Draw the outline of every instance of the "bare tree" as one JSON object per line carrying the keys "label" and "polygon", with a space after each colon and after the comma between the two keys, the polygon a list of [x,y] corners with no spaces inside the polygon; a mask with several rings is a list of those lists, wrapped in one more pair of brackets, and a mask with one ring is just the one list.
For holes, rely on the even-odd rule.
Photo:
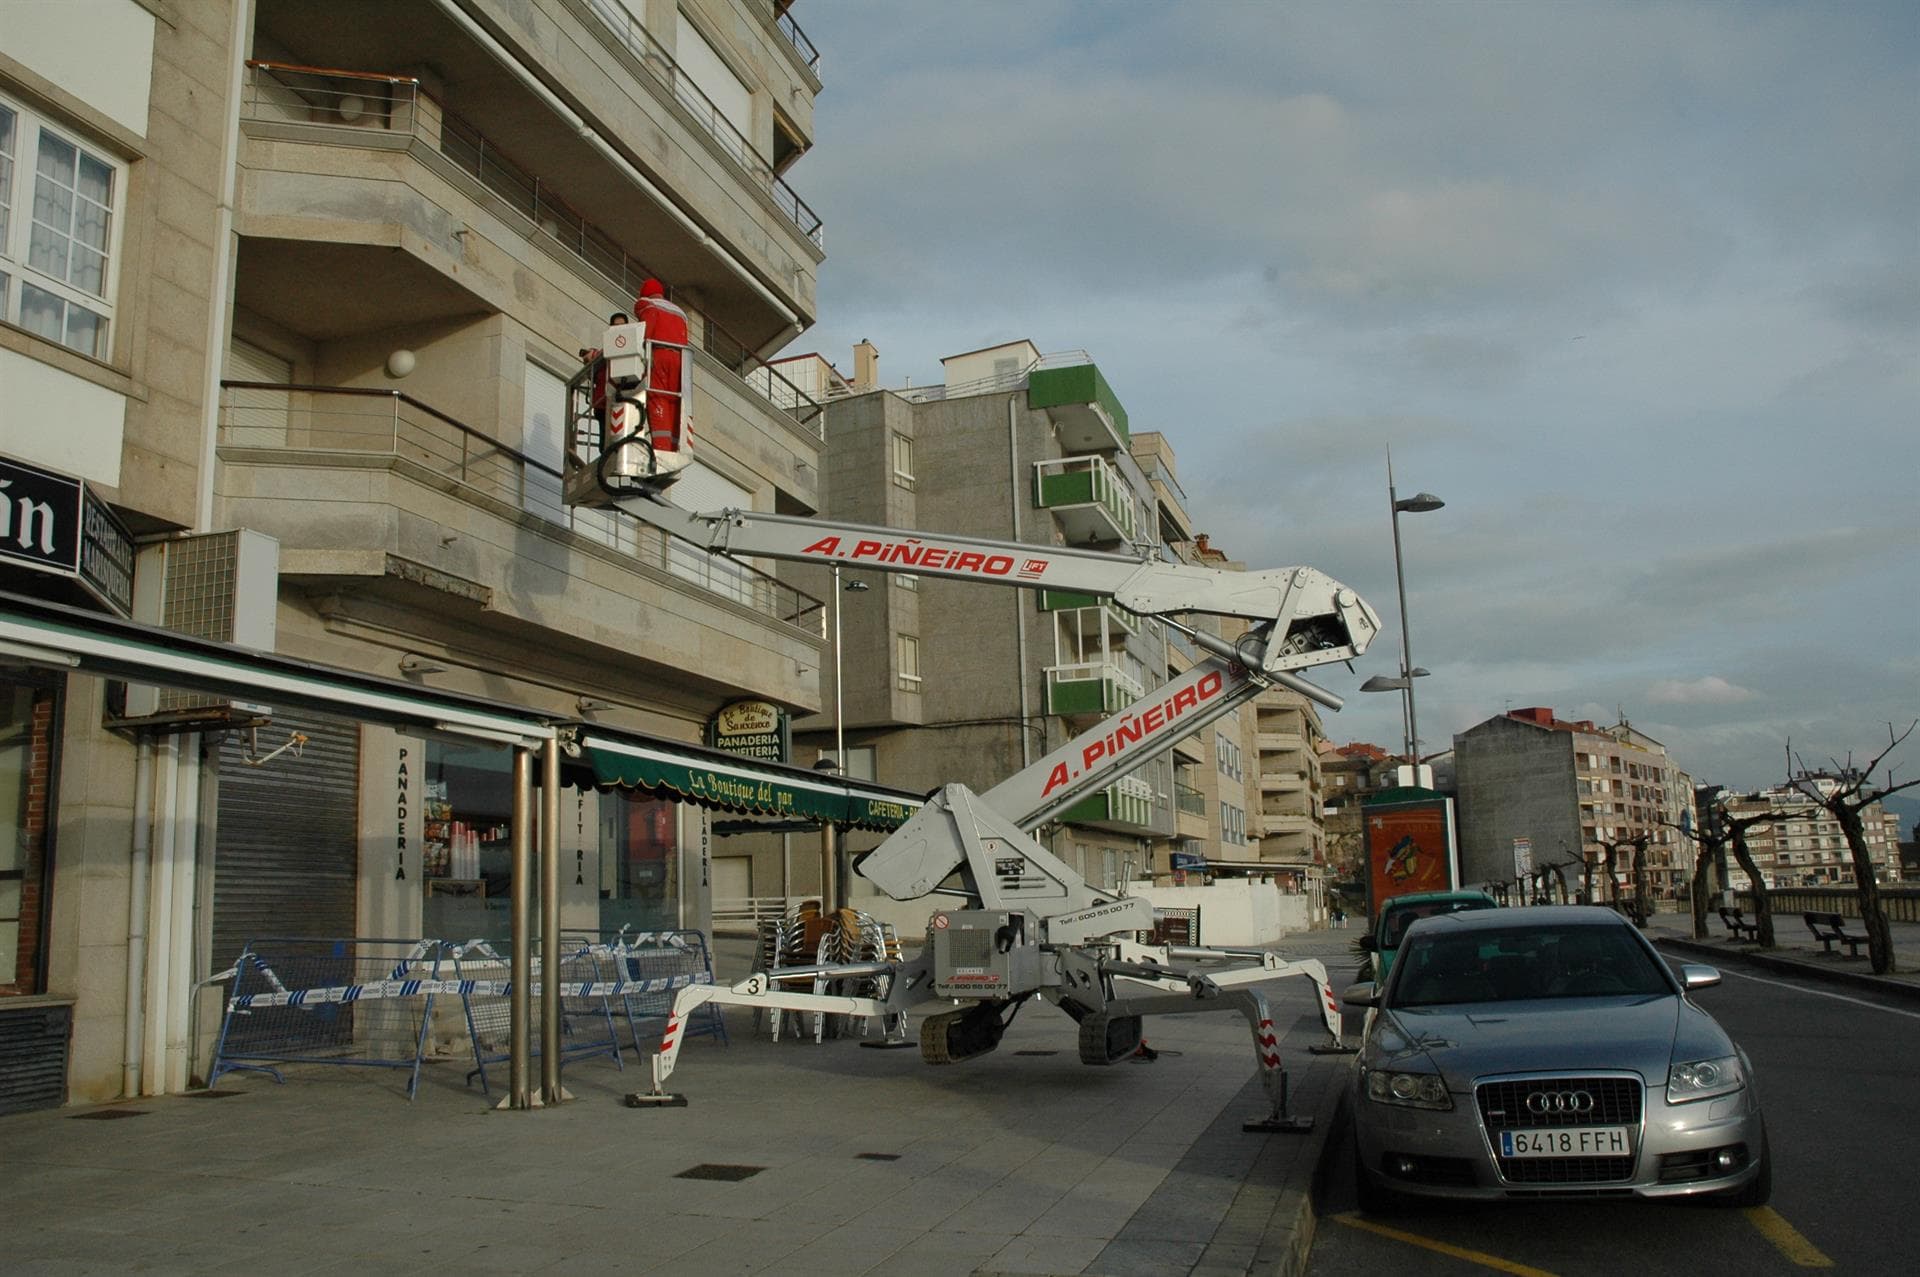
{"label": "bare tree", "polygon": [[1861,811],[1887,797],[1920,784],[1920,777],[1894,785],[1889,767],[1886,784],[1876,790],[1871,783],[1872,774],[1920,725],[1917,719],[1898,734],[1888,722],[1889,744],[1859,769],[1853,768],[1851,752],[1844,764],[1832,759],[1835,774],[1829,777],[1812,775],[1799,761],[1788,743],[1788,764],[1795,777],[1789,781],[1790,787],[1830,813],[1840,826],[1850,850],[1862,922],[1868,938],[1871,969],[1878,975],[1896,970],[1889,925],[1880,898],[1873,862],[1866,841]]}
{"label": "bare tree", "polygon": [[1623,852],[1631,850],[1633,854],[1631,869],[1635,892],[1631,907],[1631,914],[1637,925],[1644,926],[1649,910],[1647,902],[1648,889],[1645,859],[1649,840],[1648,835],[1641,833],[1629,838],[1611,840],[1603,839],[1597,840],[1605,855],[1604,877],[1607,885],[1609,903],[1618,909],[1623,905],[1617,871]]}
{"label": "bare tree", "polygon": [[1722,792],[1713,799],[1705,816],[1704,827],[1697,830],[1662,821],[1695,843],[1697,848],[1690,889],[1694,939],[1707,939],[1707,871],[1717,853],[1729,847],[1752,885],[1757,942],[1763,947],[1773,948],[1775,939],[1769,890],[1747,842],[1747,832],[1757,826],[1810,814],[1811,809],[1772,811],[1737,817],[1730,813],[1729,799],[1739,797]]}

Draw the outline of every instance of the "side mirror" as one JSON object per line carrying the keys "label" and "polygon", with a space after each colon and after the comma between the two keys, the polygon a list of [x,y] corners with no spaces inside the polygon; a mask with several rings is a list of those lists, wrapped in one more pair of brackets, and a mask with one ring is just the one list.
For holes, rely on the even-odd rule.
{"label": "side mirror", "polygon": [[1689,963],[1681,965],[1681,973],[1683,985],[1688,991],[1716,986],[1722,982],[1722,976],[1716,968],[1706,965]]}
{"label": "side mirror", "polygon": [[1355,1006],[1378,1007],[1380,999],[1380,990],[1377,983],[1369,981],[1355,984],[1342,991],[1341,1002]]}
{"label": "side mirror", "polygon": [[1368,952],[1377,952],[1379,948],[1378,938],[1370,932],[1360,936],[1359,942],[1362,949]]}

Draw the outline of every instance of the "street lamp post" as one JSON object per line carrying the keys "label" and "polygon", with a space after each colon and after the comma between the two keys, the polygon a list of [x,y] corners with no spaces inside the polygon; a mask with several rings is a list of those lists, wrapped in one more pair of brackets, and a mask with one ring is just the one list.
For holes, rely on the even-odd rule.
{"label": "street lamp post", "polygon": [[[833,771],[843,776],[847,772],[845,751],[841,598],[843,592],[864,592],[870,588],[865,581],[851,580],[842,585],[840,564],[835,563],[832,568],[832,612],[834,679],[834,756],[831,763],[815,762],[816,769]],[[827,822],[822,824],[822,903],[825,910],[836,910],[847,905],[848,885],[841,870],[839,840],[834,826]]]}
{"label": "street lamp post", "polygon": [[1399,517],[1401,513],[1424,513],[1442,508],[1445,503],[1432,493],[1420,492],[1406,499],[1397,498],[1389,448],[1388,455],[1389,496],[1395,567],[1402,635],[1402,657],[1400,675],[1396,680],[1377,676],[1363,685],[1362,691],[1399,690],[1403,696],[1405,750],[1416,785],[1420,778],[1416,711],[1413,680],[1429,672],[1414,666],[1411,653]]}

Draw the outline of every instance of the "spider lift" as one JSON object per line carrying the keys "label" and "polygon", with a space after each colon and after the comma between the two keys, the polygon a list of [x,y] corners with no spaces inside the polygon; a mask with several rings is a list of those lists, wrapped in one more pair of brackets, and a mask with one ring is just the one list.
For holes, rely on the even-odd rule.
{"label": "spider lift", "polygon": [[[1031,836],[1045,821],[1273,686],[1284,686],[1338,710],[1340,698],[1299,677],[1296,671],[1358,657],[1379,632],[1379,616],[1350,589],[1309,567],[1241,573],[1088,550],[925,533],[736,509],[691,513],[668,502],[661,492],[684,465],[659,466],[643,431],[605,432],[593,412],[577,412],[565,497],[575,505],[615,509],[711,552],[1097,595],[1179,630],[1208,654],[1185,673],[981,794],[957,783],[941,787],[910,820],[854,864],[857,872],[897,901],[953,896],[958,907],[932,913],[922,951],[911,960],[801,966],[756,973],[732,986],[695,985],[678,992],[652,1066],[653,1090],[627,1097],[634,1107],[685,1103],[667,1092],[689,1013],[704,1003],[877,1017],[896,1025],[910,1008],[941,1005],[921,1021],[920,1054],[930,1064],[958,1063],[994,1051],[1017,1009],[1037,995],[1077,1022],[1080,1060],[1109,1066],[1140,1051],[1145,1014],[1236,1010],[1248,1020],[1272,1114],[1245,1129],[1284,1132],[1310,1129],[1311,1118],[1290,1117],[1272,1012],[1258,984],[1293,975],[1311,979],[1333,1047],[1340,1047],[1339,1013],[1322,963],[1261,950],[1142,945],[1132,935],[1152,928],[1151,903],[1094,887]],[[1247,631],[1231,641],[1179,621],[1188,612],[1244,619]],[[872,996],[812,992],[821,981],[867,980]]]}

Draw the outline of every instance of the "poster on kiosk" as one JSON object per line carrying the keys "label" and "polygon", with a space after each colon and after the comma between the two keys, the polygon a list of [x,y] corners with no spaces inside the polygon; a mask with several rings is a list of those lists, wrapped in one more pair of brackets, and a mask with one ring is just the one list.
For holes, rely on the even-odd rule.
{"label": "poster on kiosk", "polygon": [[1369,914],[1376,917],[1385,900],[1407,894],[1456,890],[1459,885],[1457,848],[1453,838],[1453,800],[1432,792],[1419,797],[1364,806],[1366,860],[1369,868]]}

